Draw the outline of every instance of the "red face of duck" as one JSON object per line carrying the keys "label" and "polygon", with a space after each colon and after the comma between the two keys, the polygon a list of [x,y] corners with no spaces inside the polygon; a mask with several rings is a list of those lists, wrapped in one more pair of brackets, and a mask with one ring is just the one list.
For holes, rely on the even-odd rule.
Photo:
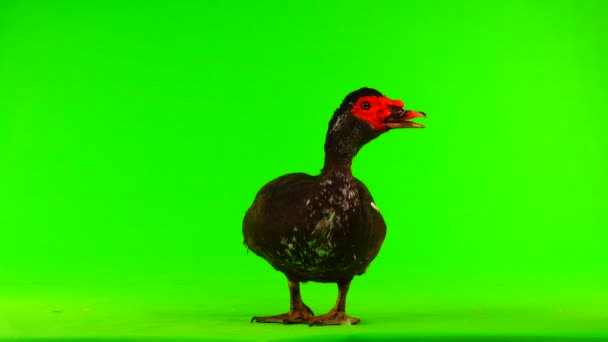
{"label": "red face of duck", "polygon": [[386,131],[395,128],[424,128],[424,125],[409,121],[412,119],[420,117],[426,117],[426,113],[404,109],[404,103],[399,100],[392,100],[383,96],[362,96],[355,104],[350,111],[354,116],[367,122],[377,131]]}

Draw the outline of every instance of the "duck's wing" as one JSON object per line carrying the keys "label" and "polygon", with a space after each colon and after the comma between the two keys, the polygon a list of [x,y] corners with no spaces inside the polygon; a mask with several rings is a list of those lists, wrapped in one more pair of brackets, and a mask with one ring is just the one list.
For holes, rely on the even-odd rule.
{"label": "duck's wing", "polygon": [[294,173],[282,176],[266,184],[258,193],[253,203],[246,213],[243,222],[243,233],[246,245],[257,254],[265,254],[264,249],[275,248],[280,244],[281,233],[296,226],[304,220],[305,201],[311,189],[317,183],[317,177],[302,173]]}

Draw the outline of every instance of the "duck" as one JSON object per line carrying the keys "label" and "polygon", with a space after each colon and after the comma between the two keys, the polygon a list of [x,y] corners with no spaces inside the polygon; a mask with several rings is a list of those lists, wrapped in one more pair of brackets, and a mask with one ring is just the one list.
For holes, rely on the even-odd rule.
{"label": "duck", "polygon": [[[265,184],[259,191],[244,216],[242,229],[245,246],[286,276],[290,295],[290,308],[288,312],[269,316],[253,316],[251,322],[288,324],[303,323],[313,326],[336,325],[352,325],[360,323],[360,319],[346,314],[346,299],[353,277],[362,275],[378,254],[386,237],[386,224],[370,192],[363,182],[354,177],[351,168],[353,159],[364,145],[390,130],[402,128],[424,128],[425,126],[410,120],[427,116],[424,112],[405,109],[403,101],[390,99],[375,89],[364,87],[348,94],[330,119],[324,146],[325,157],[321,174],[292,173],[281,176]],[[328,313],[318,316],[303,302],[300,290],[300,283],[308,282],[335,283],[338,287],[338,297],[334,306]]]}

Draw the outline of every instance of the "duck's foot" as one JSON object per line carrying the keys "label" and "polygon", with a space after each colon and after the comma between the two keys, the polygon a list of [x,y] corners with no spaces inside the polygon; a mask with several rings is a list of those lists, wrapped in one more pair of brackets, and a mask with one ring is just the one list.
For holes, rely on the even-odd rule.
{"label": "duck's foot", "polygon": [[327,314],[320,316],[315,317],[309,322],[309,326],[314,326],[337,325],[355,325],[360,323],[360,319],[346,315],[344,311],[333,311],[333,310]]}
{"label": "duck's foot", "polygon": [[304,307],[298,310],[292,310],[288,313],[273,316],[253,317],[250,322],[269,323],[294,324],[301,323],[310,323],[314,315],[311,309],[304,305]]}

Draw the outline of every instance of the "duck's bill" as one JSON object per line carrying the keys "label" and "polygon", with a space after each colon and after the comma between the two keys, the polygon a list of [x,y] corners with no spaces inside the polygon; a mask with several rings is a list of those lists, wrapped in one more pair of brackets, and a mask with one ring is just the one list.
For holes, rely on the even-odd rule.
{"label": "duck's bill", "polygon": [[426,126],[409,120],[421,117],[428,117],[424,112],[415,111],[411,110],[405,110],[401,109],[399,110],[394,110],[391,115],[383,122],[387,127],[392,129],[395,128],[423,128]]}

